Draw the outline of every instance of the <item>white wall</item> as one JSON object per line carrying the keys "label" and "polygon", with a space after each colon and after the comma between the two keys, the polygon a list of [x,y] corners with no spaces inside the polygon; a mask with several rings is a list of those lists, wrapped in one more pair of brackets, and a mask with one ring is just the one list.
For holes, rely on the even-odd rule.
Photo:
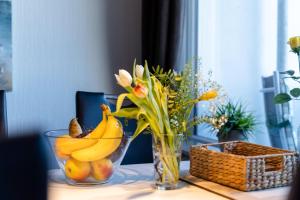
{"label": "white wall", "polygon": [[53,129],[66,128],[70,119],[75,116],[75,91],[79,90],[92,91],[102,91],[115,94],[118,90],[114,80],[113,73],[120,66],[131,66],[135,57],[140,60],[141,2],[137,0],[31,0],[24,1],[19,0],[12,0],[13,26],[13,91],[7,93],[8,130],[11,136],[20,131],[29,131],[33,130],[42,131]]}

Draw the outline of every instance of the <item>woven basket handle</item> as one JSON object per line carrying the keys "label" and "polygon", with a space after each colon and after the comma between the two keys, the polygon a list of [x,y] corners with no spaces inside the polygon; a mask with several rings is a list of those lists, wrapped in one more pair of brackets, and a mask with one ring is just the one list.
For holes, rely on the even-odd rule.
{"label": "woven basket handle", "polygon": [[284,170],[285,156],[279,155],[277,155],[277,159],[281,159],[279,164],[278,161],[274,164],[271,159],[269,161],[266,159],[270,159],[275,158],[275,156],[272,156],[263,158],[264,162],[264,173],[267,174],[272,174],[277,172],[278,173],[283,171]]}

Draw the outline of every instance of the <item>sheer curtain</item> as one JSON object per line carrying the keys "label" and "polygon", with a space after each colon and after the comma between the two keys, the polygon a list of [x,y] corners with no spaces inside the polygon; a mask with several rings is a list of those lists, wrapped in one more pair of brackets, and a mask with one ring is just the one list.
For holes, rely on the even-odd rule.
{"label": "sheer curtain", "polygon": [[[274,78],[274,74],[291,68],[296,70],[298,66],[296,54],[289,53],[289,47],[287,43],[289,37],[300,35],[300,15],[299,11],[300,2],[297,0],[278,0],[274,1],[234,0],[223,1],[219,0],[198,0],[197,31],[197,52],[199,57],[201,57],[203,67],[213,70],[214,78],[223,85],[230,98],[243,102],[256,116],[259,123],[255,132],[255,136],[251,138],[252,142],[268,145],[274,145],[283,148],[290,149],[294,148],[293,139],[294,141],[296,127],[300,125],[300,114],[296,111],[300,109],[299,101],[294,101],[285,107],[279,105],[275,106],[271,97],[266,102],[262,79],[269,77]],[[281,110],[279,114],[277,124],[287,119],[291,122],[293,129],[277,127],[277,134],[270,134],[268,118],[271,114],[268,109],[269,106],[274,107]],[[208,131],[198,127],[197,135],[213,139],[217,138]],[[268,88],[269,92],[274,92],[274,88]],[[277,139],[280,143],[273,143]]]}
{"label": "sheer curtain", "polygon": [[184,9],[185,11],[183,27],[182,44],[180,47],[179,52],[179,56],[177,57],[175,69],[176,70],[181,71],[184,66],[187,62],[188,62],[193,58],[198,56],[198,22],[199,8],[198,10],[199,1],[197,0],[186,0],[184,3]]}
{"label": "sheer curtain", "polygon": [[[285,1],[286,7],[286,40],[287,42],[289,37],[300,36],[300,11],[299,13],[300,1],[298,0],[288,0],[290,1]],[[299,143],[299,139],[297,136],[297,129],[299,129],[300,125],[300,102],[298,101],[291,101],[290,104],[291,111],[290,115],[291,123],[293,127],[293,132],[296,144]],[[295,70],[296,74],[296,75],[300,75],[299,70],[299,65],[297,55],[291,52],[290,51],[289,53],[290,49],[289,45],[285,44],[285,48],[284,49],[287,53],[285,54],[286,58],[286,69],[290,69]],[[294,82],[287,82],[287,83],[290,88],[299,87],[299,84],[298,84]],[[299,146],[297,150],[299,151]]]}
{"label": "sheer curtain", "polygon": [[[270,145],[270,139],[267,131],[265,114],[264,99],[261,91],[262,85],[261,77],[271,75],[276,69],[277,62],[276,58],[277,46],[277,1],[230,0],[226,1],[216,0],[199,0],[198,33],[198,54],[202,59],[202,66],[211,69],[213,72],[214,79],[218,81],[224,88],[230,98],[243,103],[252,112],[257,116],[259,124],[255,133],[255,137],[251,137],[252,142],[258,143],[266,145]],[[212,139],[216,139],[215,135],[207,131],[202,131],[199,126],[198,135]]]}
{"label": "sheer curtain", "polygon": [[[287,87],[283,80],[281,79],[280,72],[288,70],[287,63],[288,47],[287,42],[289,37],[288,34],[289,21],[288,12],[289,12],[288,1],[282,0],[277,0],[277,69],[274,75],[278,74],[276,79],[279,86],[277,91],[277,93],[282,92],[287,92]],[[270,131],[270,137],[272,145],[281,148],[295,150],[295,138],[293,132],[294,127],[292,122],[293,120],[292,108],[290,103],[276,105],[277,113],[277,124],[287,124],[284,126],[278,126],[277,134],[273,134]]]}
{"label": "sheer curtain", "polygon": [[[279,72],[285,71],[290,69],[295,70],[297,76],[299,74],[298,61],[297,57],[294,53],[290,52],[290,48],[287,42],[289,38],[295,36],[300,35],[300,24],[299,20],[300,14],[298,11],[299,5],[300,7],[300,2],[296,0],[292,0],[288,1],[284,0],[277,0],[277,62],[276,71],[273,75],[279,74]],[[270,138],[273,146],[293,150],[297,149],[297,129],[300,124],[300,113],[296,111],[300,109],[299,101],[291,101],[285,104],[276,105],[277,113],[277,124],[287,124],[283,126],[278,126],[278,134],[270,134]],[[288,81],[284,81],[280,75],[278,75],[277,80],[279,87],[278,92],[285,92],[289,91],[292,87],[300,87],[294,82]]]}

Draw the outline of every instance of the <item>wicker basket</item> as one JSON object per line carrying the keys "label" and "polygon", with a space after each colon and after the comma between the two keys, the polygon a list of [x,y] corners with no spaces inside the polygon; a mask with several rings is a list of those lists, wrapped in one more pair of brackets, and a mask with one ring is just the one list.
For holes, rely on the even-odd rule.
{"label": "wicker basket", "polygon": [[[297,163],[297,156],[296,152],[270,147],[239,141],[234,141],[232,142],[227,142],[212,144],[208,144],[193,146],[190,151],[190,157],[191,161],[190,168],[190,174],[194,176],[244,191],[251,191],[283,186],[291,184],[296,171]],[[220,147],[224,152],[219,152],[215,150],[209,150],[208,147]]]}

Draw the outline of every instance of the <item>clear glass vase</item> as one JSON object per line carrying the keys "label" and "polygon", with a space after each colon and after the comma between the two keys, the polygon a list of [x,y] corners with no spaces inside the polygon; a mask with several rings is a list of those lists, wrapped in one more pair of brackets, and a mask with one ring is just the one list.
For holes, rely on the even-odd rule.
{"label": "clear glass vase", "polygon": [[155,134],[153,134],[153,144],[154,166],[154,170],[155,188],[162,190],[167,190],[176,189],[178,184],[180,172],[180,165],[182,148],[183,134],[175,135],[162,135],[158,136]]}

